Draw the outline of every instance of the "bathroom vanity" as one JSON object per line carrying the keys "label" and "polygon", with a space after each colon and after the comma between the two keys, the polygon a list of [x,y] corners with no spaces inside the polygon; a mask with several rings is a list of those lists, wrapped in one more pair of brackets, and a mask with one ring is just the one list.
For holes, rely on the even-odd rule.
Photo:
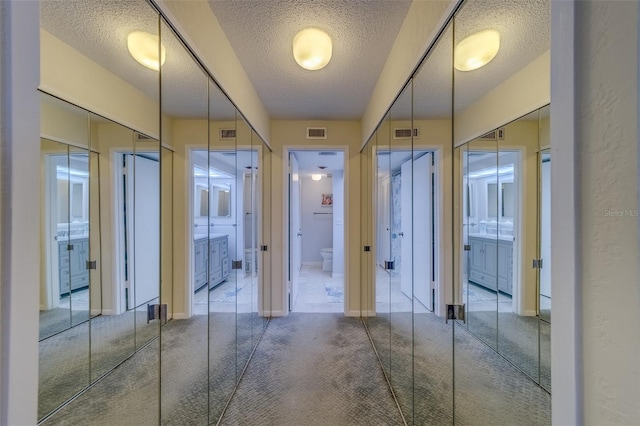
{"label": "bathroom vanity", "polygon": [[67,294],[72,291],[89,286],[89,276],[86,263],[89,253],[89,241],[87,237],[76,238],[72,237],[69,239],[58,240],[58,272],[60,291],[60,295]]}
{"label": "bathroom vanity", "polygon": [[[199,289],[209,282],[209,290],[225,280],[229,274],[228,235],[224,234],[213,234],[209,236],[203,235],[194,237],[194,291]],[[207,253],[209,253],[209,274],[207,274]]]}
{"label": "bathroom vanity", "polygon": [[469,234],[469,245],[471,246],[469,268],[469,281],[473,282],[489,289],[495,291],[497,286],[497,290],[508,295],[512,295],[513,289],[513,236],[508,236],[488,234]]}

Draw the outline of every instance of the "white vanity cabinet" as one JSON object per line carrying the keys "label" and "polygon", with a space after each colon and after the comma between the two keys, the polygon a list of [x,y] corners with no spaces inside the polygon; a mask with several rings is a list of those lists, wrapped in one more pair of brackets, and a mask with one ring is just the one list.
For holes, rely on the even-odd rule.
{"label": "white vanity cabinet", "polygon": [[194,290],[198,290],[208,282],[207,275],[207,246],[208,238],[205,236],[194,240]]}
{"label": "white vanity cabinet", "polygon": [[59,260],[58,265],[60,292],[61,295],[67,294],[71,291],[89,286],[89,274],[87,268],[87,263],[89,252],[89,245],[88,238],[72,238],[68,240],[58,241],[58,252]]}
{"label": "white vanity cabinet", "polygon": [[[229,266],[228,243],[228,235],[214,235],[209,238],[204,236],[194,239],[194,291],[199,289],[208,283],[210,289],[221,283],[228,277],[230,270]],[[207,252],[209,256],[209,272],[207,275]]]}
{"label": "white vanity cabinet", "polygon": [[473,236],[469,235],[469,244],[471,247],[470,255],[469,280],[470,281],[495,291],[496,289],[505,294],[512,295],[513,281],[513,241],[505,238],[498,238],[495,236]]}
{"label": "white vanity cabinet", "polygon": [[228,277],[229,273],[228,239],[228,236],[222,236],[212,237],[209,241],[210,245],[209,258],[209,263],[210,267],[209,274],[209,288],[211,289],[223,281]]}

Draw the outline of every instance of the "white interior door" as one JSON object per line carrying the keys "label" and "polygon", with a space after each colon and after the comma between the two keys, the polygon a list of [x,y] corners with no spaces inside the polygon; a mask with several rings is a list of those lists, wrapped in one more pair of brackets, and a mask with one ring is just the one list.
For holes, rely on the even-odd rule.
{"label": "white interior door", "polygon": [[541,165],[541,222],[540,226],[541,250],[540,257],[544,260],[540,272],[540,294],[547,297],[551,297],[551,262],[550,215],[550,160],[548,161],[543,161]]}
{"label": "white interior door", "polygon": [[413,173],[413,160],[410,159],[401,165],[400,209],[401,211],[401,230],[396,238],[400,238],[401,249],[400,268],[401,276],[400,280],[401,290],[409,299],[413,297],[412,283],[413,279],[413,263],[412,259],[413,253],[413,196],[412,191],[413,183],[412,179]]}
{"label": "white interior door", "polygon": [[126,154],[126,211],[127,257],[129,288],[129,296],[127,300],[127,309],[133,309],[159,297],[160,282],[159,277],[160,217],[159,212],[160,203],[159,194],[159,162],[139,155]]}
{"label": "white interior door", "polygon": [[290,153],[290,228],[289,232],[290,238],[290,271],[291,271],[289,296],[290,298],[290,311],[294,306],[297,298],[299,275],[302,264],[302,239],[301,196],[301,182],[298,163],[294,153]]}
{"label": "white interior door", "polygon": [[432,211],[432,153],[428,153],[414,161],[413,174],[413,273],[414,281],[413,286],[416,299],[431,311],[432,305],[431,298],[433,258],[432,253],[432,226],[433,222]]}

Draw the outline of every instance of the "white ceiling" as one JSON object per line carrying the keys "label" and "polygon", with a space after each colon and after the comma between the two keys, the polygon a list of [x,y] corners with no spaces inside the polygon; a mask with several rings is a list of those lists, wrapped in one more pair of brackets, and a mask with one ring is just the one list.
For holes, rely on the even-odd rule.
{"label": "white ceiling", "polygon": [[[207,0],[271,117],[275,119],[360,119],[411,2],[404,0],[260,0],[249,1]],[[474,0],[463,7],[456,20],[456,37],[449,31],[431,54],[414,82],[415,115],[424,118],[445,117],[451,114],[451,49],[453,42],[481,29],[494,28],[501,32],[502,45],[496,59],[485,67],[473,72],[455,72],[455,109],[463,108],[549,49],[550,0]],[[144,68],[132,59],[127,51],[126,36],[130,31],[139,30],[158,33],[158,23],[152,8],[143,0],[46,0],[41,2],[41,24],[43,28],[152,97],[158,98],[159,88],[158,73]],[[163,112],[176,117],[207,117],[207,79],[175,38],[162,26],[167,56],[162,75]],[[334,41],[332,61],[321,71],[308,71],[299,67],[292,57],[291,42],[297,31],[310,25],[326,31]],[[211,117],[215,119],[234,119],[233,105],[213,86],[216,99],[212,104]],[[397,118],[409,116],[411,103],[408,93],[393,111]]]}
{"label": "white ceiling", "polygon": [[315,173],[326,174],[344,170],[344,151],[338,151],[327,150],[319,151],[311,151],[302,150],[293,152],[298,162],[299,170],[303,175]]}

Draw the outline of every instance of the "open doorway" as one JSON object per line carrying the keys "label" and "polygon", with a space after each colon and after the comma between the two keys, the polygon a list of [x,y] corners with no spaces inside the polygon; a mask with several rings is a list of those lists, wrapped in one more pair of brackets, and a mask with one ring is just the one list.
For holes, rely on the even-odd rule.
{"label": "open doorway", "polygon": [[344,290],[345,264],[344,190],[345,186],[344,171],[344,152],[340,150],[289,150],[288,209],[288,233],[289,237],[288,270],[288,299],[289,311],[300,312],[344,312],[345,308]]}

